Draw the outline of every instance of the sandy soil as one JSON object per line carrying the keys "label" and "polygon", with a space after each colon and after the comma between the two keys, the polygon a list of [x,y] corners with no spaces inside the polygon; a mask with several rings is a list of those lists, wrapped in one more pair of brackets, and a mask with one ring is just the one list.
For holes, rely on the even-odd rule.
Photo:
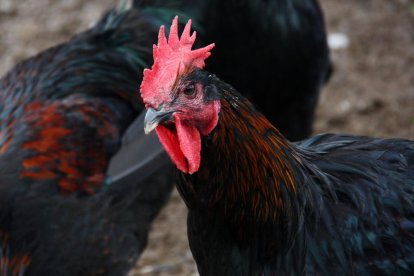
{"label": "sandy soil", "polygon": [[[373,136],[414,138],[414,0],[349,0],[345,1],[329,0],[319,0],[324,10],[329,32],[346,34],[350,40],[349,46],[345,49],[333,51],[332,56],[335,66],[335,72],[331,80],[322,93],[317,113],[315,132],[341,132]],[[66,39],[74,33],[82,30],[98,19],[103,10],[114,5],[117,0],[67,0],[63,1],[43,0],[0,0],[0,76],[8,70],[18,61]],[[154,224],[149,246],[131,275],[190,275],[197,274],[188,246],[186,235],[186,208],[176,193]]]}

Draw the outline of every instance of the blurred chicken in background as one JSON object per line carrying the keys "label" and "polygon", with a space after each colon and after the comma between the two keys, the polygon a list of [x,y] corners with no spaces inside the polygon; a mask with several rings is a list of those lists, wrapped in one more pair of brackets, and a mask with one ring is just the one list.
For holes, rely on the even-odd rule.
{"label": "blurred chicken in background", "polygon": [[[130,270],[146,245],[148,232],[152,221],[169,196],[173,185],[169,171],[170,165],[162,159],[143,154],[157,138],[147,140],[142,131],[133,133],[134,143],[124,137],[124,143],[116,158],[108,169],[109,161],[120,148],[124,132],[143,108],[137,93],[143,69],[151,60],[151,41],[155,40],[159,25],[154,20],[162,20],[146,10],[137,8],[131,9],[124,6],[119,9],[108,11],[94,27],[73,37],[68,41],[46,50],[21,62],[9,71],[0,81],[0,271],[2,275],[122,275]],[[127,161],[125,152],[137,156],[143,155],[140,160]],[[157,174],[158,168],[163,168],[163,174]]]}

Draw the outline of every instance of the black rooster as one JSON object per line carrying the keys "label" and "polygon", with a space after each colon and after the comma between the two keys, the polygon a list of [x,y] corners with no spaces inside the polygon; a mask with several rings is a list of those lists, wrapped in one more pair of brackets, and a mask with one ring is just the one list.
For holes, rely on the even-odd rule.
{"label": "black rooster", "polygon": [[[135,132],[126,133],[121,151],[114,157],[121,145],[121,136],[143,108],[137,93],[143,69],[152,59],[151,48],[163,18],[153,13],[151,9],[138,7],[133,9],[110,10],[93,28],[75,36],[67,42],[47,50],[18,64],[0,80],[0,275],[125,275],[135,263],[146,244],[148,231],[152,221],[169,196],[173,185],[169,173],[171,166],[160,156],[145,155],[157,140]],[[131,154],[142,157],[127,160]],[[163,174],[157,174],[157,170],[162,170]]]}
{"label": "black rooster", "polygon": [[161,142],[180,171],[182,178],[178,188],[189,209],[188,230],[190,246],[201,275],[412,275],[414,271],[414,142],[400,139],[377,139],[368,137],[325,134],[292,144],[245,98],[229,85],[202,69],[213,45],[191,51],[195,36],[190,36],[189,24],[179,40],[177,33],[177,24],[174,20],[167,43],[161,28],[158,45],[154,50],[154,64],[151,70],[144,71],[141,93],[147,108],[145,132],[155,129]]}

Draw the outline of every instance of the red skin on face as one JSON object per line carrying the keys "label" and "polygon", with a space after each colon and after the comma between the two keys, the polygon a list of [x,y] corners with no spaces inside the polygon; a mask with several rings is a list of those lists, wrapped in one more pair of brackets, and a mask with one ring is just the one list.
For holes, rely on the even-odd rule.
{"label": "red skin on face", "polygon": [[[158,40],[158,45],[153,47],[154,63],[151,70],[144,70],[144,77],[141,86],[141,95],[147,108],[151,107],[158,110],[161,104],[168,105],[172,99],[171,92],[176,81],[181,77],[184,72],[188,72],[192,68],[203,68],[205,59],[210,56],[210,50],[214,47],[214,43],[203,48],[191,50],[196,38],[196,32],[190,35],[191,19],[186,25],[180,39],[178,35],[178,17],[175,17],[172,24],[167,42],[164,32],[164,25],[160,29]],[[201,135],[208,135],[214,128],[218,121],[218,114],[220,109],[220,105],[219,101],[214,101],[206,105],[201,99],[189,101],[190,110],[181,110],[173,115],[175,124],[175,129],[161,125],[157,126],[156,131],[160,141],[175,164],[183,172],[192,174],[198,170],[200,166],[201,154]]]}
{"label": "red skin on face", "polygon": [[162,125],[157,126],[156,131],[161,143],[178,169],[179,169],[183,172],[191,174],[195,172],[199,169],[201,160],[201,138],[200,134],[204,136],[208,135],[215,127],[218,121],[218,116],[220,108],[220,101],[213,101],[212,103],[204,107],[203,109],[190,119],[186,118],[185,114],[179,113],[174,113],[175,129],[168,128]]}

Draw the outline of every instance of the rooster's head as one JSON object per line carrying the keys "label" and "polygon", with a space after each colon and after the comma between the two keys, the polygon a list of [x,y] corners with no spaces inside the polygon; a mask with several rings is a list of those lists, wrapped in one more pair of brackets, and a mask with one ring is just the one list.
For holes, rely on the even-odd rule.
{"label": "rooster's head", "polygon": [[148,133],[155,129],[160,140],[172,160],[181,171],[192,174],[199,169],[201,157],[201,135],[206,136],[214,129],[217,124],[220,107],[220,102],[216,87],[211,82],[215,77],[202,69],[205,65],[204,60],[210,56],[210,51],[215,45],[211,44],[201,49],[191,50],[196,38],[196,32],[190,33],[191,19],[186,25],[180,39],[178,35],[178,18],[174,17],[168,40],[166,39],[163,25],[159,30],[158,44],[153,47],[154,63],[151,70],[146,69],[141,87],[141,94],[147,110],[145,121],[145,132]]}

